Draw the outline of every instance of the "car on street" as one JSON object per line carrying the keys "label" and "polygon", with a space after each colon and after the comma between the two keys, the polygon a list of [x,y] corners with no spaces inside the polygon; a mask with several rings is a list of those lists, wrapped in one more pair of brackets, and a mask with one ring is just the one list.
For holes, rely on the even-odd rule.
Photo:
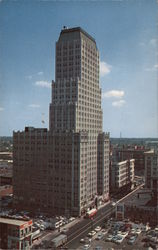
{"label": "car on street", "polygon": [[82,237],[80,240],[80,243],[85,243],[85,241]]}
{"label": "car on street", "polygon": [[86,244],[83,246],[83,250],[86,250],[90,248],[90,244]]}
{"label": "car on street", "polygon": [[94,230],[97,232],[99,232],[101,229],[100,225],[99,227],[98,225]]}
{"label": "car on street", "polygon": [[92,235],[90,231],[87,235],[88,237],[92,237]]}
{"label": "car on street", "polygon": [[61,233],[65,233],[69,230],[67,228],[62,228]]}

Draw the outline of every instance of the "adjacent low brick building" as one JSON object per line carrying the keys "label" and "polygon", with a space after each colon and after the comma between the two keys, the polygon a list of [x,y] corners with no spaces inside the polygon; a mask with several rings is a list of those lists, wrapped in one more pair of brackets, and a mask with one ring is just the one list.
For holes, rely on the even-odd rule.
{"label": "adjacent low brick building", "polygon": [[26,221],[18,220],[7,218],[0,218],[0,248],[3,249],[20,249],[18,250],[24,249],[28,250],[31,248],[32,244],[32,220]]}

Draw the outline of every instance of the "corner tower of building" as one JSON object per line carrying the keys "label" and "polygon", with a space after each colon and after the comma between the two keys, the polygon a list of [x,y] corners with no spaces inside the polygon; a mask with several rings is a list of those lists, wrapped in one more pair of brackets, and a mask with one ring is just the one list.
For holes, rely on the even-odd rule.
{"label": "corner tower of building", "polygon": [[63,29],[60,34],[59,39],[56,44],[56,74],[55,81],[52,82],[52,102],[50,106],[50,130],[73,130],[74,132],[87,131],[95,135],[102,131],[102,121],[101,98],[101,90],[99,86],[99,53],[94,39],[82,29],[78,27],[79,28]]}

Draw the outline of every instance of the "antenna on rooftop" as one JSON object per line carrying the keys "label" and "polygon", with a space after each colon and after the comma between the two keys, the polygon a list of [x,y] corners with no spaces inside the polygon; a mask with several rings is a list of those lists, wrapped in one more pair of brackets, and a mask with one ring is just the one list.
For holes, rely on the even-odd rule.
{"label": "antenna on rooftop", "polygon": [[67,26],[63,26],[64,31],[65,29],[69,29],[68,28]]}

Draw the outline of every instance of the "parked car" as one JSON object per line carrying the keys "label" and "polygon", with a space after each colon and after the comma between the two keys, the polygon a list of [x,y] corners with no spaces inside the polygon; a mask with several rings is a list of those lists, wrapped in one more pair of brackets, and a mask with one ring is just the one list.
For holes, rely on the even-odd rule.
{"label": "parked car", "polygon": [[113,237],[113,235],[108,235],[105,240],[106,241],[112,241]]}
{"label": "parked car", "polygon": [[117,241],[118,237],[116,234],[115,237],[114,235],[111,241],[115,243]]}
{"label": "parked car", "polygon": [[133,244],[135,243],[136,239],[136,238],[137,237],[133,236],[128,240],[128,244],[132,245]]}
{"label": "parked car", "polygon": [[98,240],[102,239],[103,235],[102,233],[99,233],[96,238],[96,240]]}
{"label": "parked car", "polygon": [[101,231],[104,236],[105,234],[109,231],[105,229],[101,229],[103,230]]}
{"label": "parked car", "polygon": [[96,231],[91,231],[91,237],[93,237],[96,233]]}
{"label": "parked car", "polygon": [[140,229],[136,229],[135,233],[139,235],[141,232],[141,230]]}
{"label": "parked car", "polygon": [[104,249],[100,246],[97,246],[96,245],[95,250],[101,250]]}
{"label": "parked car", "polygon": [[129,233],[135,233],[136,231],[136,229],[131,229],[131,232]]}
{"label": "parked car", "polygon": [[118,236],[115,242],[115,243],[120,244],[121,244],[124,239],[124,237],[120,236]]}

